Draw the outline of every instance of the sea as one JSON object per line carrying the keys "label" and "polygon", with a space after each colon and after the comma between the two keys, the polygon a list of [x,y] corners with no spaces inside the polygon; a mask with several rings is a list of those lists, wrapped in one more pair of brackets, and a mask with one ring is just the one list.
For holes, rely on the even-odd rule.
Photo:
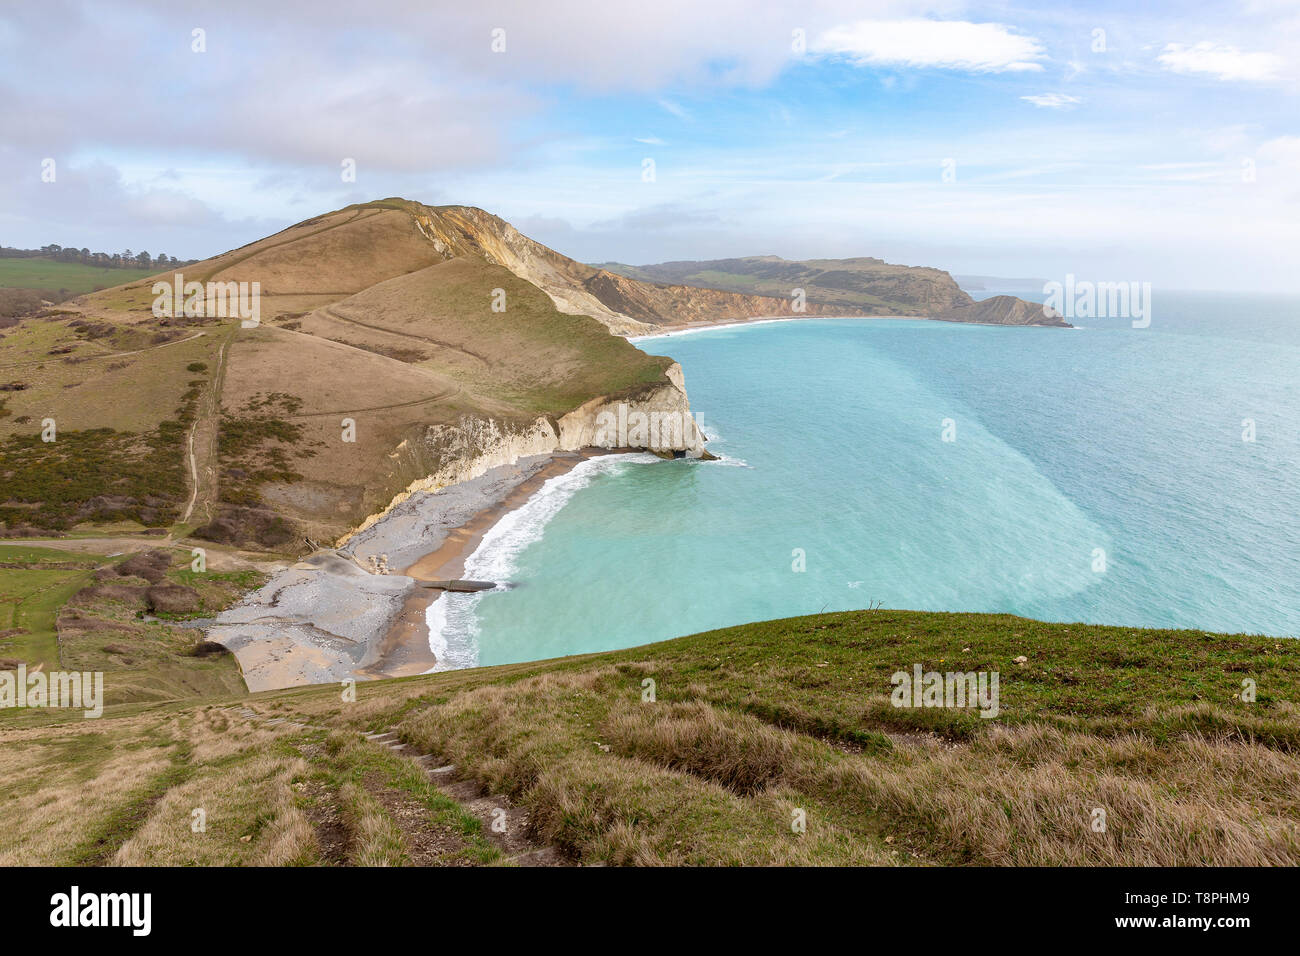
{"label": "sea", "polygon": [[664,461],[647,454],[593,458],[547,484],[491,530],[467,563],[466,577],[501,582],[493,592],[446,595],[429,608],[429,625],[440,669],[523,661],[633,646],[745,622],[857,608],[1000,612],[1053,621],[1300,637],[1300,297],[1156,291],[1145,328],[1126,318],[1075,318],[1076,329],[992,327],[903,319],[808,319],[747,324],[641,339],[637,347],[676,359],[684,370],[690,401],[717,461]]}

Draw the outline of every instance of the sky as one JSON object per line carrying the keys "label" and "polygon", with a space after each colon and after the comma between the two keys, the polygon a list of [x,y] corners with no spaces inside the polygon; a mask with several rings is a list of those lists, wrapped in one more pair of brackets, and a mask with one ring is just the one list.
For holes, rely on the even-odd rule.
{"label": "sky", "polygon": [[1300,1],[1012,3],[702,0],[474,0],[212,0],[5,0],[0,7],[0,246],[59,245],[205,258],[349,203],[391,196],[484,207],[539,241],[582,261],[649,262],[750,255],[820,258],[870,256],[964,274],[1150,282],[1160,287],[1291,291],[1300,261]]}

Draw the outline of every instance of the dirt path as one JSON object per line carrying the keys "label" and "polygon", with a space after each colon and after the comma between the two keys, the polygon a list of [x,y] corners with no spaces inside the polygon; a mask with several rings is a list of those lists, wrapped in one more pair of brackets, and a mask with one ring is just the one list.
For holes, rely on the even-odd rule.
{"label": "dirt path", "polygon": [[[106,556],[162,548],[179,548],[188,552],[190,542],[177,543],[171,535],[119,535],[115,536],[76,538],[0,538],[1,545],[46,547],[75,554],[86,554]],[[253,569],[269,572],[287,566],[290,560],[261,553],[225,549],[206,544],[206,559],[209,570],[223,572]]]}
{"label": "dirt path", "polygon": [[[106,351],[95,354],[88,354],[80,358],[88,361],[109,358],[118,358],[150,352],[167,347],[185,343],[203,336],[205,332],[198,332],[185,338],[166,342],[146,348],[123,352],[114,352]],[[0,371],[47,364],[49,358],[41,358],[22,362],[0,365]]]}
{"label": "dirt path", "polygon": [[[184,513],[178,523],[182,525],[189,522],[200,500],[200,492],[203,491],[201,512],[206,520],[211,520],[217,496],[217,479],[218,475],[217,446],[220,408],[227,356],[238,326],[232,326],[218,352],[211,380],[188,436],[187,453],[191,477],[191,496]],[[204,462],[201,473],[198,460],[201,455]],[[198,439],[199,452],[196,456],[196,438]]]}
{"label": "dirt path", "polygon": [[[490,794],[472,779],[459,778],[454,765],[438,766],[432,755],[418,755],[393,732],[362,735],[372,745],[384,747],[396,754],[411,760],[419,766],[431,784],[483,824],[483,833],[504,855],[508,863],[526,867],[571,866],[573,862],[556,847],[535,842],[529,834],[529,816],[526,810],[517,806],[506,796]],[[246,705],[235,708],[225,708],[225,714],[268,727],[292,732],[312,729],[325,731],[329,728],[285,716],[268,717]],[[385,807],[399,827],[410,837],[412,825],[420,822],[392,812],[396,808],[390,801],[384,800]],[[423,862],[418,854],[413,854],[412,862],[417,866]],[[401,809],[410,810],[412,801],[404,801]]]}
{"label": "dirt path", "polygon": [[333,305],[321,307],[318,311],[324,318],[342,323],[346,323],[377,332],[409,339],[461,354],[476,360],[486,368],[492,364],[487,357],[468,349],[426,336],[360,321],[339,314]]}
{"label": "dirt path", "polygon": [[182,344],[196,339],[205,335],[205,333],[200,331],[183,339],[174,340],[145,348],[124,352],[115,352],[109,353],[99,356],[91,356],[94,358],[117,358],[149,352],[174,345]]}

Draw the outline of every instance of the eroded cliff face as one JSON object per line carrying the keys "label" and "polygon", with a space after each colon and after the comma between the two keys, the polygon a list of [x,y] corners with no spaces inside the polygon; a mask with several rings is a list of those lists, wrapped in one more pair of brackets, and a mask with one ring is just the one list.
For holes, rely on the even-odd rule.
{"label": "eroded cliff face", "polygon": [[558,310],[567,314],[593,316],[617,334],[632,335],[650,331],[649,326],[609,307],[584,286],[586,282],[597,270],[561,255],[524,235],[507,222],[477,207],[438,207],[416,206],[411,210],[417,229],[434,244],[439,253],[449,258],[460,255],[477,255],[489,262],[503,267],[546,292]]}
{"label": "eroded cliff face", "polygon": [[602,270],[594,270],[594,274],[586,280],[585,287],[608,308],[617,308],[618,314],[628,316],[653,331],[660,327],[734,321],[758,317],[829,316],[854,316],[866,314],[862,308],[806,303],[803,313],[795,313],[792,298],[748,294],[696,286],[651,284]]}
{"label": "eroded cliff face", "polygon": [[417,476],[381,511],[370,516],[336,543],[338,547],[385,516],[390,510],[417,492],[430,492],[479,477],[494,467],[511,464],[522,458],[593,447],[639,449],[666,455],[707,456],[703,437],[692,416],[680,366],[674,364],[665,371],[665,381],[641,388],[633,396],[599,396],[557,419],[542,417],[523,422],[509,422],[467,415],[454,424],[427,425],[419,436],[402,442],[395,451],[402,473]]}
{"label": "eroded cliff face", "polygon": [[[573,260],[525,236],[506,221],[475,207],[430,207],[412,204],[411,212],[417,229],[442,256],[476,255],[505,268],[546,292],[560,312],[595,317],[615,334],[632,336],[650,334],[662,327],[713,321],[722,322],[754,317],[793,315],[790,298],[747,294],[686,285],[641,282]],[[863,314],[860,308],[819,305],[809,307],[807,314],[843,316]]]}
{"label": "eroded cliff face", "polygon": [[1026,326],[1072,327],[1063,317],[1049,307],[1007,295],[998,295],[964,306],[937,313],[934,318],[946,321],[983,324]]}

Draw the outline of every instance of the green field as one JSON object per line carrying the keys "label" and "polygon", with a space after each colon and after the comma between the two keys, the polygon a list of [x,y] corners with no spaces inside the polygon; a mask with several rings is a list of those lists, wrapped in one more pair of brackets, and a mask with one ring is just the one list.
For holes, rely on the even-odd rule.
{"label": "green field", "polygon": [[[193,700],[242,694],[245,688],[235,660],[228,654],[195,655],[194,649],[203,632],[174,625],[188,618],[210,616],[228,605],[243,591],[259,586],[263,576],[250,570],[195,575],[184,562],[167,570],[161,582],[194,589],[198,603],[191,613],[150,612],[143,590],[151,582],[131,575],[104,578],[105,573],[125,558],[3,543],[0,547],[0,670],[15,668],[20,661],[31,667],[106,672],[106,701],[120,703],[153,702],[180,699]],[[0,712],[0,721],[38,717],[39,712]]]}
{"label": "green field", "polygon": [[2,258],[0,262],[0,287],[31,288],[56,292],[65,291],[70,295],[80,295],[103,288],[108,288],[156,274],[162,267],[136,268],[104,268],[77,263],[63,262],[42,258]]}
{"label": "green field", "polygon": [[94,564],[63,551],[36,547],[0,545],[0,635],[0,660],[22,661],[30,665],[43,664],[51,669],[59,666],[59,659],[55,619],[59,610],[70,597],[88,581]]}

